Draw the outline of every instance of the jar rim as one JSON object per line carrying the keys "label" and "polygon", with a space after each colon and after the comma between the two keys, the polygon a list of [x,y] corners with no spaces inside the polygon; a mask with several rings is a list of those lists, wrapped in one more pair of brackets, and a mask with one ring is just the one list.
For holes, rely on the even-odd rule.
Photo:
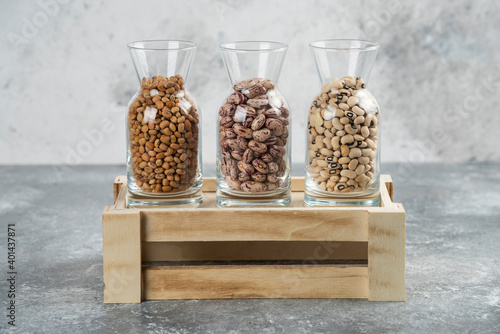
{"label": "jar rim", "polygon": [[221,43],[219,47],[222,51],[239,52],[259,52],[282,51],[288,49],[288,45],[284,43],[272,41],[232,41],[228,42]]}
{"label": "jar rim", "polygon": [[[311,48],[327,50],[338,51],[370,51],[377,50],[380,45],[378,42],[371,41],[358,39],[326,39],[324,40],[318,40],[311,43],[309,45]],[[347,47],[346,44],[351,44]]]}
{"label": "jar rim", "polygon": [[[170,51],[187,50],[192,49],[197,47],[197,44],[191,41],[183,40],[138,40],[140,41],[135,41],[127,44],[128,49],[132,49],[150,51]],[[179,45],[175,47],[170,46],[171,43],[176,43]]]}

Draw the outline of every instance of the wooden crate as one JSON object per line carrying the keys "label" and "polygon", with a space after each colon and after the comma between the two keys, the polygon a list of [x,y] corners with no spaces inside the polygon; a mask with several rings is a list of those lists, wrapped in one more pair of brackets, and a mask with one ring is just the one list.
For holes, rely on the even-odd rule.
{"label": "wooden crate", "polygon": [[292,204],[286,208],[218,208],[215,200],[216,182],[215,178],[204,178],[204,203],[197,209],[136,209],[126,208],[127,185],[125,176],[117,177],[114,184],[115,204],[104,208],[103,222],[104,303],[138,303],[143,300],[178,299],[263,298],[363,298],[373,301],[405,301],[405,212],[403,206],[392,201],[392,179],[384,174],[381,178],[381,203],[379,207],[305,208],[303,201],[304,178],[294,178],[292,182]]}

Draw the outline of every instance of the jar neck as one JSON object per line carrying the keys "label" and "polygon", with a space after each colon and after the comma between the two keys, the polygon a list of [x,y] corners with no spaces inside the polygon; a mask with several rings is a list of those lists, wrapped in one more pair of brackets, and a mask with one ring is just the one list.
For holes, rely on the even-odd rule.
{"label": "jar neck", "polygon": [[141,41],[128,44],[129,48],[138,77],[140,81],[145,77],[150,80],[153,76],[161,76],[168,77],[180,74],[186,83],[188,77],[193,58],[196,50],[196,44],[191,42],[183,41]]}
{"label": "jar neck", "polygon": [[335,78],[341,78],[346,76],[361,77],[366,85],[369,79],[377,53],[378,47],[378,43],[358,40],[324,40],[315,42],[310,44],[310,48],[322,85],[329,83]]}
{"label": "jar neck", "polygon": [[243,80],[253,78],[261,78],[270,80],[275,83],[277,82],[285,59],[287,48],[285,44],[273,42],[229,42],[221,45],[222,57],[224,62],[228,77],[232,85]]}

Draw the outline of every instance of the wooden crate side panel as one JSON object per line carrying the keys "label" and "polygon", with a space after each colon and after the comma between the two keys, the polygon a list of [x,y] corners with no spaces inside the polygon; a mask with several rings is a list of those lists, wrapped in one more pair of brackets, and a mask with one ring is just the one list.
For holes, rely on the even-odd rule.
{"label": "wooden crate side panel", "polygon": [[147,267],[143,268],[144,282],[144,300],[169,299],[216,299],[239,298],[368,298],[368,286],[367,267],[305,266],[300,268],[289,266],[280,266],[206,267]]}
{"label": "wooden crate side panel", "polygon": [[250,260],[367,260],[367,242],[338,242],[316,241],[298,241],[274,242],[248,241],[232,242],[142,242],[142,257],[143,261],[226,261],[233,260],[237,261]]}
{"label": "wooden crate side panel", "polygon": [[363,209],[337,210],[309,210],[297,209],[293,210],[281,209],[242,209],[204,210],[191,210],[153,211],[145,210],[141,212],[143,224],[143,241],[153,242],[168,241],[306,241],[320,240],[325,241],[368,241],[368,211]]}
{"label": "wooden crate side panel", "polygon": [[103,214],[103,265],[104,299],[104,303],[137,303],[141,302],[141,254],[140,231],[140,215],[136,213],[118,213],[126,210],[111,210],[109,206]]}
{"label": "wooden crate side panel", "polygon": [[405,290],[405,215],[404,211],[396,211],[392,212],[370,212],[370,219],[368,249],[369,291],[369,300],[376,301],[404,301],[406,297]]}

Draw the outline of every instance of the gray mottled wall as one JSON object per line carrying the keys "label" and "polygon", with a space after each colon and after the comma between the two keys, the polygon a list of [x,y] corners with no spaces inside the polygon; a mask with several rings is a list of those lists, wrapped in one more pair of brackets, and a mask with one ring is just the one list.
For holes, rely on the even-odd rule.
{"label": "gray mottled wall", "polygon": [[382,161],[500,161],[499,139],[500,115],[500,1],[494,1],[306,1],[246,1],[224,0],[189,1],[91,1],[3,1],[0,16],[1,45],[0,58],[1,119],[0,126],[0,163],[14,164],[49,163],[123,163],[125,158],[124,107],[139,85],[125,44],[142,39],[184,39],[196,41],[199,46],[188,84],[203,113],[204,163],[215,162],[215,123],[217,106],[229,87],[218,49],[219,42],[234,40],[274,40],[288,43],[290,47],[279,84],[292,107],[294,162],[303,162],[305,145],[304,118],[307,106],[320,86],[307,44],[313,40],[331,38],[359,38],[379,40],[381,46],[370,82],[371,89],[379,101],[383,114]]}

